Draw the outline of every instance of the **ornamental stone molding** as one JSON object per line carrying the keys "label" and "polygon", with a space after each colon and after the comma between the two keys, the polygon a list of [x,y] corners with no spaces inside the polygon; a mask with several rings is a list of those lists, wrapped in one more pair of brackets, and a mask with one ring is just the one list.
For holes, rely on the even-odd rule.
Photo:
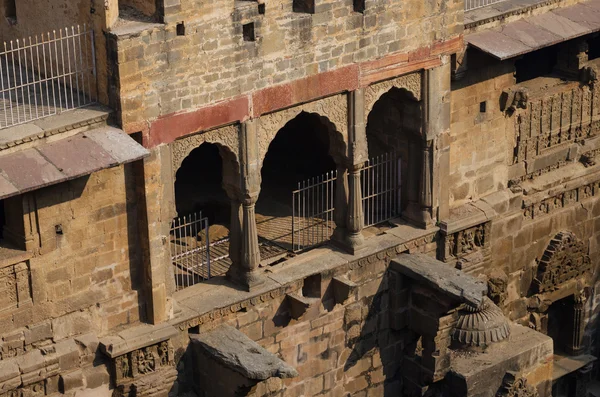
{"label": "ornamental stone molding", "polygon": [[452,339],[462,345],[470,347],[482,347],[506,339],[510,334],[510,330],[508,321],[502,312],[488,297],[484,297],[483,301],[478,309],[465,304],[459,312],[459,316],[456,324],[452,332]]}
{"label": "ornamental stone molding", "polygon": [[235,163],[239,164],[239,125],[230,125],[188,136],[184,138],[175,141],[170,144],[172,153],[172,166],[174,178],[177,171],[181,166],[186,157],[195,149],[204,143],[212,143],[217,145],[220,149],[231,154],[230,158],[234,159]]}
{"label": "ornamental stone molding", "polygon": [[416,101],[420,101],[422,93],[421,92],[422,77],[420,72],[416,72],[393,79],[368,86],[365,90],[365,114],[367,118],[374,106],[381,96],[388,92],[393,88],[404,89],[411,93],[415,98]]}
{"label": "ornamental stone molding", "polygon": [[533,282],[534,292],[541,293],[557,290],[562,284],[570,280],[587,275],[592,274],[592,265],[589,257],[587,254],[587,249],[583,242],[577,239],[573,233],[566,231],[561,231],[551,240],[538,264],[537,274]]}
{"label": "ornamental stone molding", "polygon": [[270,145],[280,130],[290,121],[303,112],[320,115],[321,121],[329,128],[330,148],[330,153],[336,162],[339,162],[341,156],[345,161],[348,156],[348,100],[346,94],[339,94],[276,112],[261,116],[258,120],[258,134],[259,158],[261,165],[264,160]]}
{"label": "ornamental stone molding", "polygon": [[523,377],[521,377],[517,374],[515,372],[509,371],[504,376],[502,385],[496,394],[496,397],[538,397],[538,392],[536,388],[527,384],[527,380]]}

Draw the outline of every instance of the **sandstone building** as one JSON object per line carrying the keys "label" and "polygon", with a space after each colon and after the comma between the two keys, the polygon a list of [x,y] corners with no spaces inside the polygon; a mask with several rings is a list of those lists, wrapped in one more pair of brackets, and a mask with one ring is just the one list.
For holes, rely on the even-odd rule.
{"label": "sandstone building", "polygon": [[600,240],[600,153],[600,0],[210,0],[0,0],[0,92],[0,291],[0,397],[117,396],[600,396],[597,367]]}

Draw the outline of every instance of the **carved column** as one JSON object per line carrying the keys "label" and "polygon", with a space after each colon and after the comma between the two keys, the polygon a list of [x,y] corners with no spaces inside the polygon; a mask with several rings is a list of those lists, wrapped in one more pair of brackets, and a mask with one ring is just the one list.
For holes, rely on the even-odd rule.
{"label": "carved column", "polygon": [[[240,131],[240,181],[241,221],[241,242],[231,243],[240,245],[241,248],[237,263],[233,263],[226,275],[232,280],[249,290],[265,281],[258,272],[260,260],[260,255],[255,215],[255,206],[260,190],[260,172],[258,150],[258,144],[256,124],[254,120],[243,122]],[[234,228],[233,222],[239,219],[239,213],[232,207],[232,228]],[[238,253],[234,253],[233,261]]]}
{"label": "carved column", "polygon": [[349,93],[348,98],[348,151],[350,163],[348,171],[348,214],[346,227],[348,232],[347,237],[347,247],[350,252],[354,253],[364,245],[364,238],[362,234],[362,230],[364,226],[364,220],[361,183],[361,169],[368,158],[367,149],[365,117],[364,94],[364,90],[361,88]]}
{"label": "carved column", "polygon": [[346,238],[347,232],[348,202],[348,192],[347,169],[344,163],[343,159],[336,159],[337,167],[337,175],[334,201],[334,219],[336,226],[332,236],[333,241],[343,245]]}
{"label": "carved column", "polygon": [[572,339],[570,349],[572,354],[577,355],[582,353],[583,349],[584,325],[586,311],[585,309],[585,305],[587,301],[587,298],[584,292],[579,293],[574,296],[573,314],[573,328]]}

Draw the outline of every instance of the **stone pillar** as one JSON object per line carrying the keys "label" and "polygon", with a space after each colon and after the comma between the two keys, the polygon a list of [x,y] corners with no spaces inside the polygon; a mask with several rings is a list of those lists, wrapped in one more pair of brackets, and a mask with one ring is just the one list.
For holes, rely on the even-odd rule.
{"label": "stone pillar", "polygon": [[346,248],[353,254],[364,245],[364,238],[362,234],[362,230],[364,226],[364,220],[361,183],[361,170],[364,164],[368,159],[365,118],[364,89],[360,88],[348,94],[348,155],[350,164],[348,168],[348,205],[346,226],[347,230]]}
{"label": "stone pillar", "polygon": [[449,151],[450,117],[451,65],[449,56],[443,56],[442,65],[433,69],[427,70],[423,73],[422,87],[423,97],[423,117],[424,125],[421,162],[421,172],[419,198],[419,208],[417,213],[413,214],[414,220],[421,226],[427,228],[435,226],[436,221],[449,218],[449,190],[448,186],[449,174]]}
{"label": "stone pillar", "polygon": [[584,292],[574,295],[573,318],[573,329],[571,345],[569,347],[570,353],[574,355],[580,355],[583,351],[583,341],[585,326],[584,328],[585,314],[586,314],[585,305],[587,301],[587,298]]}
{"label": "stone pillar", "polygon": [[[239,256],[238,263],[233,263],[227,274],[228,278],[244,287],[249,291],[254,287],[261,284],[264,280],[259,273],[258,268],[260,261],[260,255],[255,215],[255,206],[260,190],[260,167],[256,121],[250,120],[243,123],[240,130],[240,198],[242,210],[241,233],[241,251]],[[232,222],[237,217],[232,208]]]}
{"label": "stone pillar", "polygon": [[232,263],[239,264],[241,260],[242,242],[242,207],[239,188],[228,184],[223,183],[223,186],[230,201],[230,220],[229,243],[229,256]]}
{"label": "stone pillar", "polygon": [[334,201],[334,219],[336,226],[332,236],[332,241],[337,243],[343,246],[347,235],[348,200],[348,192],[347,169],[344,163],[343,159],[336,159],[337,167],[337,174],[336,187]]}

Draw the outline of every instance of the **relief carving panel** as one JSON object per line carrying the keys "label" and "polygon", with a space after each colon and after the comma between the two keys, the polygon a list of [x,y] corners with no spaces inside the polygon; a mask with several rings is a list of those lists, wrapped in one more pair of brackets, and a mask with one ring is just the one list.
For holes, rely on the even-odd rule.
{"label": "relief carving panel", "polygon": [[0,269],[0,311],[26,306],[32,304],[32,300],[30,284],[30,271],[28,262],[22,262],[12,265]]}
{"label": "relief carving panel", "polygon": [[234,156],[236,162],[239,163],[239,125],[230,125],[186,137],[175,141],[171,143],[173,176],[177,172],[185,158],[195,149],[204,143],[213,143],[224,148]]}
{"label": "relief carving panel", "polygon": [[269,146],[281,128],[303,111],[309,113],[315,113],[322,117],[324,122],[332,124],[330,134],[330,151],[334,159],[347,158],[348,132],[348,122],[347,118],[348,110],[347,96],[344,94],[340,94],[280,111],[261,116],[258,120],[258,134],[259,156],[260,162],[263,162],[268,150]]}
{"label": "relief carving panel", "polygon": [[416,72],[379,83],[368,86],[365,90],[365,98],[364,102],[365,106],[365,115],[368,116],[378,99],[392,88],[403,88],[412,93],[418,102],[421,100],[421,73]]}

